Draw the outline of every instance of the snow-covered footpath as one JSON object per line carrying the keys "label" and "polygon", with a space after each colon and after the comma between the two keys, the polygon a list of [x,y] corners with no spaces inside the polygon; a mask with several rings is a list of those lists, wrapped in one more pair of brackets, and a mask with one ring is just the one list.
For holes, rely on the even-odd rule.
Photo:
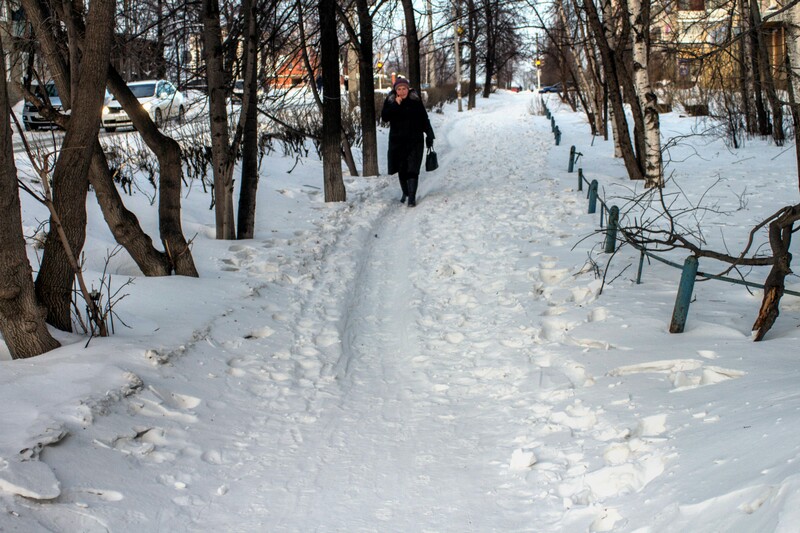
{"label": "snow-covered footpath", "polygon": [[[310,159],[291,171],[295,161],[274,156],[264,163],[257,240],[215,242],[207,198],[197,186],[185,198],[186,232],[192,236],[201,279],[144,279],[121,253],[109,261],[116,286],[133,277],[116,309],[127,325],[105,340],[63,336],[64,348],[33,360],[0,362],[0,531],[211,531],[484,532],[639,531],[800,531],[800,407],[798,354],[800,299],[786,296],[779,321],[764,343],[752,343],[749,333],[761,294],[715,281],[697,284],[686,333],[670,336],[667,328],[680,272],[657,262],[645,267],[642,285],[634,282],[639,254],[624,248],[611,260],[599,253],[598,216],[589,215],[575,175],[566,172],[569,145],[577,145],[586,174],[598,180],[609,203],[633,190],[607,142],[592,140],[582,119],[549,99],[565,139],[555,148],[547,119],[529,112],[535,95],[497,93],[470,112],[433,115],[441,169],[422,176],[419,206],[412,210],[399,203],[395,177],[347,178],[348,202],[324,205],[320,164]],[[713,202],[715,216],[705,213],[709,244],[735,248],[752,223],[798,197],[793,153],[754,141],[743,150],[730,153],[718,139],[692,137],[668,148],[674,189]],[[111,241],[93,204],[87,265],[97,277]],[[673,113],[662,117],[665,135],[678,137],[706,126]],[[145,194],[130,199],[150,232],[155,221]],[[23,215],[31,228],[44,212],[26,201]],[[594,265],[609,272],[604,287]]]}

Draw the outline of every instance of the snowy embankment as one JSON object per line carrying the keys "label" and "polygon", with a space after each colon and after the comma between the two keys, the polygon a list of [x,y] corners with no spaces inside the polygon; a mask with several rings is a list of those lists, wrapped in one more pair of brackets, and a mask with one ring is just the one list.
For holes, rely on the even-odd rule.
{"label": "snowy embankment", "polygon": [[[630,188],[607,143],[591,139],[581,118],[551,103],[565,138],[554,148],[548,120],[527,113],[534,95],[499,93],[470,112],[433,115],[441,169],[422,176],[419,207],[399,205],[395,177],[347,178],[348,202],[324,205],[319,162],[307,161],[288,174],[294,162],[271,157],[261,187],[258,239],[235,242],[215,242],[206,198],[196,189],[185,200],[187,233],[197,232],[194,248],[201,279],[136,279],[116,310],[131,328],[85,347],[81,340],[36,360],[1,363],[0,530],[19,531],[791,531],[800,522],[796,435],[800,426],[796,360],[800,301],[787,296],[779,322],[765,343],[752,344],[748,333],[760,299],[740,287],[699,283],[685,334],[666,333],[679,273],[658,263],[645,267],[644,284],[634,284],[636,253],[623,248],[614,258],[603,294],[590,259],[600,241],[574,174],[565,173],[570,143],[584,154],[580,165],[612,195]],[[780,206],[773,198],[797,198],[791,157],[761,143],[732,155],[716,140],[701,148],[674,146],[676,172],[704,185],[715,181],[714,169],[726,164],[726,187],[714,202],[740,208],[736,217],[720,217],[725,226],[737,230]],[[103,250],[110,242],[95,211],[88,250]],[[662,117],[667,135],[689,132],[696,122],[670,115]],[[769,173],[750,194],[741,193],[754,168]],[[112,271],[124,277],[134,270],[124,259],[113,258]],[[142,200],[140,218],[146,221],[147,202]],[[690,196],[704,192],[682,184]]]}

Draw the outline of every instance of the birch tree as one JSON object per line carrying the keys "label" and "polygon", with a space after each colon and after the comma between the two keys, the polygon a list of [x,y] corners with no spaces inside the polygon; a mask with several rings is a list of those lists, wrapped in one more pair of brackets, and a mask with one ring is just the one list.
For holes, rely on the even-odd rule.
{"label": "birch tree", "polygon": [[621,70],[621,60],[618,48],[612,48],[611,41],[614,31],[603,22],[609,20],[607,15],[601,19],[593,0],[583,0],[583,4],[591,30],[601,56],[602,65],[608,90],[608,97],[611,103],[611,111],[614,127],[615,142],[618,142],[624,164],[629,178],[635,180],[644,179],[643,171],[639,164],[629,132],[628,123],[625,112],[623,97],[620,89],[623,83],[622,78],[624,74]]}
{"label": "birch tree", "polygon": [[657,108],[657,97],[652,89],[647,69],[648,55],[647,37],[650,31],[649,2],[645,0],[629,0],[630,17],[633,45],[633,74],[636,92],[643,114],[645,151],[644,157],[645,163],[645,187],[663,187],[663,168],[660,137],[659,116]]}

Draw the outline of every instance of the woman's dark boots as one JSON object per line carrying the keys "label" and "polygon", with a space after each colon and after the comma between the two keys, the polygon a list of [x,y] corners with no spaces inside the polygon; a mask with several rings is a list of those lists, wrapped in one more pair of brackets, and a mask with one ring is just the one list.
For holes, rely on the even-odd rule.
{"label": "woman's dark boots", "polygon": [[399,178],[399,179],[402,192],[402,196],[400,202],[403,203],[405,202],[408,196],[408,184],[406,180],[402,177]]}
{"label": "woman's dark boots", "polygon": [[411,178],[407,180],[408,196],[408,207],[412,207],[416,206],[416,195],[418,184],[418,179],[417,177]]}

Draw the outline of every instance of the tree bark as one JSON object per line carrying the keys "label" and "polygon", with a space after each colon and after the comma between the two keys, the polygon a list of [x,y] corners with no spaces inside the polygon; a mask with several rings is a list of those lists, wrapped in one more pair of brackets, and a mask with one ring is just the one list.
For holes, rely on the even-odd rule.
{"label": "tree bark", "polygon": [[779,314],[779,307],[780,301],[785,291],[785,278],[792,273],[791,266],[792,255],[789,251],[791,244],[794,223],[800,218],[800,204],[786,208],[780,216],[770,223],[769,230],[769,238],[774,260],[773,266],[765,281],[764,294],[759,314],[753,326],[754,340],[761,341],[774,324]]}
{"label": "tree bark", "polygon": [[181,149],[177,142],[161,133],[115,69],[109,68],[108,84],[110,90],[126,112],[144,141],[157,157],[160,169],[159,190],[159,223],[160,237],[172,269],[178,275],[198,277],[198,273],[188,244],[183,234],[181,218],[181,192],[182,182]]}
{"label": "tree bark", "polygon": [[[792,65],[795,64],[792,58],[793,51],[789,44],[793,38],[797,38],[796,34],[792,35],[790,32],[785,55],[785,62],[788,81],[787,87],[788,91],[790,108],[793,125],[795,132],[800,131],[800,105],[797,100],[797,83]],[[800,143],[795,142],[795,155],[798,172],[797,181],[798,188],[800,189]],[[797,32],[796,27],[793,31]]]}
{"label": "tree bark", "polygon": [[255,0],[245,0],[241,6],[245,12],[244,25],[246,29],[246,43],[244,65],[244,89],[242,111],[245,115],[243,133],[243,140],[241,178],[238,215],[238,239],[252,239],[255,235],[255,224],[257,189],[259,180],[258,169],[258,98],[257,91],[258,85],[257,78],[258,60],[258,13]]}
{"label": "tree bark", "polygon": [[608,97],[612,104],[611,110],[615,128],[615,141],[618,140],[624,164],[630,179],[635,180],[644,179],[643,173],[635,154],[629,133],[628,125],[624,109],[624,102],[620,91],[621,83],[619,77],[617,52],[611,49],[603,26],[593,0],[582,0],[586,11],[588,21],[601,55],[604,73],[608,88]]}
{"label": "tree bark", "polygon": [[406,41],[408,56],[408,79],[412,88],[420,89],[421,85],[420,46],[416,23],[414,7],[412,0],[401,0],[405,18],[406,36]]}
{"label": "tree bark", "polygon": [[630,0],[630,18],[633,41],[633,74],[637,96],[643,114],[645,151],[643,159],[645,163],[645,188],[663,187],[663,169],[660,139],[659,114],[657,108],[657,97],[652,89],[647,69],[648,54],[647,37],[650,30],[649,7],[643,4],[646,0]]}
{"label": "tree bark", "polygon": [[206,72],[209,95],[209,112],[211,136],[215,203],[216,239],[235,239],[233,205],[233,166],[229,140],[224,68],[219,4],[218,0],[202,0],[203,39],[205,50]]}
{"label": "tree bark", "polygon": [[323,74],[323,129],[322,148],[324,183],[324,196],[326,202],[346,201],[346,193],[342,177],[341,160],[341,137],[342,133],[341,114],[341,93],[339,85],[339,61],[338,54],[339,46],[336,23],[336,0],[318,0],[318,6],[320,30],[321,66]]}
{"label": "tree bark", "polygon": [[[85,240],[86,220],[86,199],[88,188],[88,172],[95,140],[98,134],[113,33],[114,2],[110,0],[96,0],[90,5],[86,23],[86,34],[83,40],[81,64],[72,69],[80,73],[77,87],[80,97],[72,101],[72,113],[53,174],[53,204],[60,218],[71,252],[75,257],[79,256]],[[48,309],[48,322],[65,331],[72,331],[71,316],[72,286],[75,274],[69,264],[66,250],[54,232],[51,218],[51,229],[46,240],[42,263],[36,281],[36,291],[39,299]],[[77,41],[70,44],[76,49],[80,46]]]}
{"label": "tree bark", "polygon": [[495,21],[495,17],[494,6],[490,0],[483,0],[484,4],[484,19],[485,41],[484,81],[484,85],[482,95],[483,98],[488,98],[491,93],[492,79],[495,74],[496,48]]}
{"label": "tree bark", "polygon": [[753,23],[756,28],[760,28],[758,35],[758,47],[759,61],[761,68],[761,75],[768,101],[772,111],[772,136],[777,146],[783,146],[785,139],[785,135],[783,125],[783,107],[776,90],[772,68],[769,58],[769,54],[765,40],[765,29],[763,31],[760,10],[758,2],[752,1],[750,3]]}
{"label": "tree bark", "polygon": [[[563,59],[567,62],[571,76],[577,81],[577,92],[582,108],[586,114],[593,137],[598,131],[595,119],[598,113],[596,91],[585,71],[591,67],[591,61],[582,62],[580,55],[581,49],[577,44],[577,36],[581,34],[581,41],[586,45],[584,29],[581,20],[573,20],[571,25],[576,27],[573,34],[569,36],[569,42],[570,54],[563,54]],[[556,8],[563,28],[569,28],[570,24],[562,0],[556,1]]]}
{"label": "tree bark", "polygon": [[[0,263],[3,267],[3,274],[0,278],[0,332],[13,359],[32,357],[59,347],[60,343],[52,337],[45,323],[46,310],[39,305],[36,298],[31,267],[26,254],[26,246],[23,234],[21,208],[17,184],[17,170],[15,166],[13,149],[5,68],[0,68],[2,75],[0,82],[0,208],[4,214],[0,219]],[[0,38],[0,56],[4,57],[4,49]]]}
{"label": "tree bark", "polygon": [[[752,66],[753,65],[750,55],[752,48],[749,44],[751,36],[749,29],[749,17],[744,15],[740,17],[742,26],[742,37],[739,41],[738,46],[740,65],[740,89],[742,97],[743,111],[745,118],[745,129],[747,133],[751,135],[756,133],[757,129],[757,122],[754,111],[754,105],[751,100],[754,96],[754,92]],[[739,13],[745,14],[749,12],[749,7],[746,7],[746,0],[738,0],[738,5]]]}
{"label": "tree bark", "polygon": [[126,208],[114,181],[98,139],[94,141],[94,151],[89,172],[89,179],[95,193],[96,200],[102,211],[104,218],[116,241],[126,250],[145,276],[165,276],[170,274],[173,268],[166,254],[158,250],[153,246],[152,239],[143,231],[135,214]]}
{"label": "tree bark", "polygon": [[359,44],[360,96],[362,139],[362,172],[364,176],[375,176],[379,175],[378,160],[377,131],[374,82],[372,60],[373,54],[373,22],[369,12],[369,4],[367,0],[356,0],[356,4],[361,38]]}
{"label": "tree bark", "polygon": [[[632,30],[629,15],[630,10],[627,0],[619,0],[619,15],[620,37],[613,46],[618,68],[618,79],[622,88],[623,99],[630,107],[634,125],[633,142],[636,163],[640,169],[640,174],[644,180],[645,171],[646,149],[645,134],[644,113],[638,97],[633,75],[633,66],[629,49],[632,43]],[[610,35],[609,40],[614,39]]]}
{"label": "tree bark", "polygon": [[478,30],[477,29],[477,12],[474,0],[467,0],[468,12],[468,37],[470,45],[469,72],[468,99],[468,111],[476,107],[477,75],[477,47],[476,42]]}
{"label": "tree bark", "polygon": [[[94,153],[89,171],[89,179],[105,219],[117,242],[125,248],[146,276],[156,276],[167,275],[176,267],[171,265],[167,255],[153,248],[151,238],[142,230],[135,215],[126,208],[119,194],[98,140],[94,140]],[[37,31],[37,35],[41,48],[45,53],[45,59],[49,69],[53,73],[59,92],[63,96],[62,103],[69,108],[71,89],[71,77],[68,72],[58,44],[60,36],[59,29],[51,25],[52,19],[45,7],[34,0],[24,0],[26,13]],[[126,109],[140,131],[145,131],[145,127],[136,122],[136,111],[141,109],[139,102],[131,95]],[[177,167],[177,176],[166,170],[162,164],[161,184],[172,182],[174,177],[180,185],[181,167]],[[157,139],[149,144],[168,151],[170,141],[179,149],[172,140]],[[121,77],[116,76],[118,83],[126,92],[130,92]],[[179,265],[177,269],[179,273],[186,274],[185,269]],[[146,121],[151,122],[147,113],[141,113]],[[172,249],[180,249],[177,244],[173,244]],[[110,79],[110,86],[114,86],[114,80]],[[114,77],[110,71],[110,78]]]}
{"label": "tree bark", "polygon": [[750,5],[757,0],[742,0],[747,9],[746,15],[741,18],[747,20],[748,29],[746,41],[748,46],[748,56],[750,60],[750,70],[752,73],[753,93],[755,100],[756,117],[758,128],[758,134],[765,137],[770,135],[771,124],[763,100],[763,88],[762,79],[760,73],[761,69],[758,50],[760,46],[759,41],[761,37],[753,18],[753,10]]}
{"label": "tree bark", "polygon": [[607,139],[607,131],[603,123],[603,106],[604,98],[603,85],[600,75],[600,70],[598,66],[593,42],[590,38],[590,34],[585,22],[579,15],[580,10],[576,0],[572,0],[572,4],[575,14],[578,32],[580,39],[581,47],[586,64],[585,72],[579,61],[578,68],[582,75],[586,90],[590,92],[591,100],[591,106],[593,115],[592,120],[593,123],[592,128],[593,134],[599,134],[604,133]]}

